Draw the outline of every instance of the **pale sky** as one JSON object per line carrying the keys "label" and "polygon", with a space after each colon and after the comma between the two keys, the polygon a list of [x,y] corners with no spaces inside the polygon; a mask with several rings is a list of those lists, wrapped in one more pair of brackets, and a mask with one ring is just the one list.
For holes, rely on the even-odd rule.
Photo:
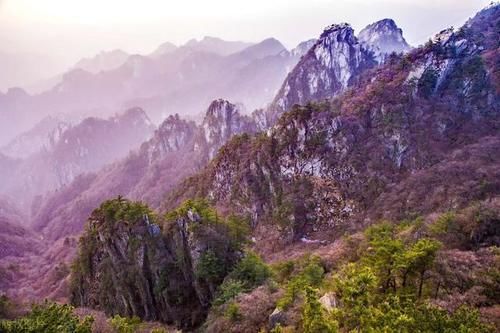
{"label": "pale sky", "polygon": [[319,35],[324,27],[333,23],[350,22],[357,32],[367,24],[386,17],[393,18],[402,29],[408,42],[413,45],[423,43],[433,34],[449,26],[460,26],[469,17],[488,4],[491,0],[244,0],[65,0],[0,0],[0,52],[22,53],[35,53],[56,58],[64,67],[84,56],[90,56],[100,51],[119,48],[132,53],[148,53],[165,41],[181,44],[191,38],[200,38],[206,35],[219,37],[230,40],[258,41],[268,37],[275,37],[291,48],[299,42]]}

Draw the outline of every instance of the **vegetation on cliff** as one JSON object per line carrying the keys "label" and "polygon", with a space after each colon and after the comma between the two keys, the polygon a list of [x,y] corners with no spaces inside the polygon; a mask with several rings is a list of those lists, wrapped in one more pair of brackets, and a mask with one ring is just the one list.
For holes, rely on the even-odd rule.
{"label": "vegetation on cliff", "polygon": [[72,303],[79,306],[88,306],[105,311],[108,315],[137,316],[146,320],[158,320],[184,327],[190,327],[200,323],[218,292],[218,288],[228,274],[233,274],[235,279],[254,284],[261,273],[252,274],[244,265],[252,255],[243,256],[243,247],[246,242],[247,232],[245,221],[233,216],[224,219],[204,201],[189,201],[162,217],[152,212],[146,205],[120,198],[103,203],[90,217],[86,231],[80,241],[79,255],[73,266],[71,287]]}

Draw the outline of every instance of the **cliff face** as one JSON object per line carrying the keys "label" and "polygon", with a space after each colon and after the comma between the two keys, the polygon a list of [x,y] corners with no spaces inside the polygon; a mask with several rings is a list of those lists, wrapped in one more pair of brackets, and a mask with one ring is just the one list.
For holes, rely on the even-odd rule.
{"label": "cliff face", "polygon": [[[428,214],[437,208],[444,210],[462,207],[472,200],[481,200],[499,195],[495,170],[498,166],[498,158],[485,158],[498,140],[500,107],[498,91],[498,50],[492,41],[498,34],[495,27],[499,17],[499,6],[482,13],[457,32],[445,32],[438,35],[435,41],[404,56],[391,57],[387,64],[366,73],[366,78],[345,94],[328,102],[295,107],[281,117],[277,124],[267,133],[254,137],[247,135],[237,137],[221,149],[218,155],[202,173],[185,182],[167,201],[166,206],[174,205],[183,198],[194,196],[206,196],[218,204],[249,216],[256,227],[267,221],[284,231],[287,239],[295,239],[316,231],[323,231],[318,236],[328,238],[327,232],[341,232],[345,227],[356,228],[385,214],[373,203],[385,193],[395,200],[396,193],[405,205],[388,217],[403,218],[412,214]],[[411,193],[424,193],[426,187],[433,188],[439,187],[443,192],[434,194],[437,201],[431,205],[421,196],[422,202],[416,201],[404,191],[396,191],[398,184]],[[465,157],[472,153],[485,168],[466,185],[461,182],[474,172],[473,162]],[[440,179],[432,178],[432,171],[438,164],[445,169],[455,170],[455,176],[445,175]],[[419,172],[423,181],[419,189],[408,187],[416,184],[415,176]],[[477,191],[481,182],[491,185],[483,188],[486,192]],[[456,151],[462,151],[462,157],[457,159]]]}
{"label": "cliff face", "polygon": [[369,25],[359,32],[358,38],[360,42],[365,48],[373,53],[377,62],[382,63],[392,53],[404,53],[409,51],[410,47],[404,38],[402,29],[400,29],[392,19],[384,19]]}
{"label": "cliff face", "polygon": [[269,123],[273,124],[278,118],[280,114],[288,110],[295,104],[304,104],[309,101],[320,100],[333,97],[346,90],[347,87],[354,83],[355,78],[363,71],[375,65],[375,61],[371,56],[361,45],[358,41],[351,26],[347,24],[338,24],[327,27],[312,47],[301,59],[297,65],[288,76],[271,105],[269,116]]}
{"label": "cliff face", "polygon": [[[167,215],[166,221],[157,217],[146,206],[119,198],[103,203],[100,208],[94,211],[89,219],[86,231],[80,241],[80,252],[74,268],[72,284],[72,301],[75,305],[92,307],[104,311],[108,314],[135,315],[146,320],[158,320],[169,323],[174,323],[180,327],[191,327],[199,323],[205,316],[216,289],[235,262],[239,254],[239,248],[230,236],[228,227],[222,222],[218,220],[206,204],[191,202]],[[208,252],[217,260],[216,272],[212,270],[206,275],[202,268],[213,262],[205,260]]]}

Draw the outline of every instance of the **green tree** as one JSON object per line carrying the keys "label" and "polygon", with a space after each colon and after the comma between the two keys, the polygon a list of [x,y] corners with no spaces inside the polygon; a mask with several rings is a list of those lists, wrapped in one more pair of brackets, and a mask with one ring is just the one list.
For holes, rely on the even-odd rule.
{"label": "green tree", "polygon": [[404,244],[402,240],[396,238],[396,234],[395,227],[388,223],[384,223],[368,228],[366,232],[369,244],[369,246],[364,257],[364,262],[373,269],[382,284],[382,291],[385,292],[391,289],[395,292],[397,288],[397,273],[396,264],[404,249]]}
{"label": "green tree", "polygon": [[241,261],[235,266],[234,270],[230,273],[229,278],[236,280],[241,281],[247,289],[252,289],[257,286],[261,285],[271,274],[270,269],[256,253],[252,252],[247,252]]}
{"label": "green tree", "polygon": [[215,253],[213,250],[209,249],[202,254],[200,258],[199,262],[196,268],[196,273],[199,278],[205,279],[211,282],[216,283],[218,282],[225,276],[226,270],[224,263]]}
{"label": "green tree", "polygon": [[328,317],[326,312],[318,300],[318,296],[316,290],[309,286],[305,290],[305,298],[302,317],[303,333],[333,333],[338,331],[338,327],[336,322]]}
{"label": "green tree", "polygon": [[334,276],[333,285],[336,293],[341,299],[343,306],[340,316],[342,323],[348,330],[361,328],[363,323],[370,315],[369,309],[373,303],[377,290],[377,279],[372,270],[368,267],[357,264],[351,263],[344,266],[340,272]]}
{"label": "green tree", "polygon": [[436,256],[436,254],[442,244],[434,239],[424,238],[419,240],[401,255],[398,260],[398,265],[402,273],[402,284],[404,288],[411,274],[418,274],[418,280],[417,295],[420,299],[422,295],[423,285],[426,277],[425,275],[432,265]]}

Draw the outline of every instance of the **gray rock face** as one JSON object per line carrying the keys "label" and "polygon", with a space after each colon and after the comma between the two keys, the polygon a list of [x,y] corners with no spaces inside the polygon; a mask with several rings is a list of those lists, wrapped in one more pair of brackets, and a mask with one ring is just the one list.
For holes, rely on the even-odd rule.
{"label": "gray rock face", "polygon": [[338,303],[336,295],[332,292],[327,292],[329,293],[325,293],[319,300],[319,301],[326,311],[330,312],[338,306]]}
{"label": "gray rock face", "polygon": [[235,105],[225,100],[220,99],[212,102],[208,109],[202,124],[202,129],[206,144],[208,148],[208,155],[209,159],[213,158],[218,149],[234,135],[242,133],[250,133],[255,132],[255,126],[252,119],[241,114],[239,108]]}
{"label": "gray rock face", "polygon": [[269,315],[269,324],[270,328],[273,328],[277,326],[278,324],[283,325],[286,323],[286,315],[283,310],[279,309],[280,308],[275,308],[273,312]]}
{"label": "gray rock face", "polygon": [[286,79],[274,100],[270,108],[268,116],[269,125],[274,124],[280,114],[288,110],[295,104],[305,104],[310,101],[316,101],[336,96],[353,84],[360,73],[376,64],[371,55],[358,41],[350,24],[343,23],[327,27],[312,47],[302,58]]}
{"label": "gray rock face", "polygon": [[[82,237],[79,255],[75,265],[76,270],[72,278],[72,303],[79,306],[85,306],[105,311],[108,315],[137,316],[145,320],[157,320],[168,323],[173,323],[182,328],[189,328],[197,325],[203,320],[217,287],[234,263],[237,253],[231,246],[227,230],[202,217],[194,206],[189,208],[164,224],[148,213],[133,217],[139,206],[119,198],[104,204],[91,215],[86,233]],[[198,273],[202,257],[209,249],[216,255],[222,267],[228,270],[217,277],[203,276]],[[128,219],[117,219],[113,217],[112,205],[129,211]],[[162,228],[161,232],[153,232]]]}
{"label": "gray rock face", "polygon": [[400,29],[392,19],[384,19],[369,25],[362,30],[360,32],[358,36],[359,41],[365,48],[373,53],[377,61],[381,63],[385,60],[387,56],[394,52],[397,53],[404,53],[409,51],[410,47],[404,38],[402,29]]}
{"label": "gray rock face", "polygon": [[311,40],[304,41],[300,43],[293,49],[289,52],[294,56],[295,56],[299,59],[307,53],[314,45],[317,41],[317,39],[309,39]]}

